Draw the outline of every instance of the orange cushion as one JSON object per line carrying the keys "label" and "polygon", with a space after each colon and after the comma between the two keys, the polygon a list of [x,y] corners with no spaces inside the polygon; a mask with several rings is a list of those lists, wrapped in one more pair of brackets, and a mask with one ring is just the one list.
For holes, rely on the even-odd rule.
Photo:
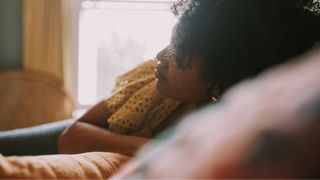
{"label": "orange cushion", "polygon": [[80,179],[84,178],[89,179],[103,179],[107,178],[115,171],[124,163],[131,159],[129,157],[121,154],[100,152],[92,152],[88,153],[73,155],[56,155],[34,156],[30,156],[18,157],[14,156],[10,157],[5,157],[0,155],[0,179],[6,179],[10,178],[19,179],[31,178],[42,179],[47,178],[54,179]]}

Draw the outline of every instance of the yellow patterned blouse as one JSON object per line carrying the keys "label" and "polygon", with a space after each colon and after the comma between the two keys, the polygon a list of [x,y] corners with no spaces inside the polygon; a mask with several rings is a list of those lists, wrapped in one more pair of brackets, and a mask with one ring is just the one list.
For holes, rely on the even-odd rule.
{"label": "yellow patterned blouse", "polygon": [[108,119],[109,129],[114,132],[128,135],[136,133],[147,127],[150,132],[155,128],[179,106],[180,102],[160,95],[156,88],[155,82],[154,69],[156,65],[156,61],[150,60],[140,65],[117,79],[116,84],[113,90],[113,95],[105,101],[112,114]]}

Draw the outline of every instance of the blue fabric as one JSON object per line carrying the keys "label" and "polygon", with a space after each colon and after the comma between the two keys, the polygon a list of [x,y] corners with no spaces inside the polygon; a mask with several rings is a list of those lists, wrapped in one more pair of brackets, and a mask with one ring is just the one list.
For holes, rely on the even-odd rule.
{"label": "blue fabric", "polygon": [[7,156],[18,155],[37,155],[54,154],[58,154],[58,140],[59,136],[63,130],[70,126],[73,122],[75,121],[71,119],[61,121],[28,128],[25,128],[0,132],[0,154]]}

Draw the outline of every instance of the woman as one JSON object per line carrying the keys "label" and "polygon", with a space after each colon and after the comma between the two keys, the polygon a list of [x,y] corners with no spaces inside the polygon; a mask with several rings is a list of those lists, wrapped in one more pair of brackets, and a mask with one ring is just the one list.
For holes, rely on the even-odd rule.
{"label": "woman", "polygon": [[[156,61],[149,61],[119,78],[116,85],[113,96],[97,104],[83,116],[60,134],[63,127],[53,129],[51,153],[59,149],[60,153],[72,154],[92,151],[115,152],[128,155],[132,155],[144,144],[164,129],[178,121],[180,117],[212,101],[216,102],[226,89],[245,78],[253,76],[267,68],[303,53],[315,45],[320,40],[320,25],[319,16],[314,15],[309,5],[311,1],[305,0],[198,0],[187,1],[180,0],[173,7],[174,13],[180,17],[180,21],[174,28],[170,45],[160,52],[157,56]],[[23,167],[22,158],[15,162],[19,168]],[[38,144],[33,137],[24,141]],[[58,155],[54,155],[49,158],[53,163]],[[63,168],[64,164],[59,162],[56,166]],[[59,135],[59,147],[55,146]],[[22,151],[28,143],[21,146]],[[2,158],[2,162],[10,159]],[[72,168],[67,174],[72,174]],[[59,176],[62,178],[71,176]],[[5,143],[1,140],[0,145]],[[74,175],[80,174],[75,171]],[[6,167],[13,164],[8,163]]]}
{"label": "woman", "polygon": [[[161,95],[180,101],[180,105],[173,103],[173,107],[157,126],[146,126],[138,128],[151,137],[172,124],[186,113],[196,109],[211,100],[216,101],[223,92],[232,85],[243,79],[254,75],[266,68],[301,54],[312,47],[320,38],[320,25],[319,17],[306,10],[309,1],[277,0],[264,1],[248,0],[235,0],[231,1],[219,0],[195,0],[190,3],[179,1],[174,7],[175,14],[181,15],[180,21],[173,30],[171,43],[157,55],[157,64],[155,74],[155,84]],[[112,120],[110,108],[105,102],[98,104],[60,136],[60,153],[79,153],[89,151],[111,151],[131,155],[148,140],[148,135],[145,138],[115,134],[105,130],[107,126],[106,119]],[[127,132],[119,130],[119,134]],[[97,142],[92,145],[92,141]],[[151,89],[155,88],[151,85]]]}
{"label": "woman", "polygon": [[[184,115],[211,101],[216,101],[229,87],[245,78],[253,76],[260,72],[264,69],[301,54],[312,47],[320,39],[319,17],[308,10],[307,5],[312,1],[304,0],[271,0],[267,1],[247,0],[194,0],[190,2],[181,0],[173,6],[174,14],[180,16],[180,21],[174,28],[170,45],[163,50],[157,55],[156,62],[149,61],[119,79],[112,97],[97,104],[83,116],[69,127],[60,135],[61,127],[54,137],[59,136],[58,147],[60,153],[72,154],[93,151],[117,152],[122,154],[131,155],[151,138],[167,127],[172,125]],[[54,150],[58,148],[53,146],[50,151]],[[155,75],[152,73],[155,67]],[[53,138],[53,144],[57,141]]]}

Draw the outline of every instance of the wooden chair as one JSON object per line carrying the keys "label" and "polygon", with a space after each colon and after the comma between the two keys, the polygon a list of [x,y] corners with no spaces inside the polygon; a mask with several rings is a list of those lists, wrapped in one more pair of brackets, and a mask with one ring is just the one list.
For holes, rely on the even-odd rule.
{"label": "wooden chair", "polygon": [[12,71],[0,73],[0,131],[33,126],[56,121],[64,119],[71,118],[75,105],[73,99],[66,91],[61,80],[58,78],[46,73],[35,71]]}

